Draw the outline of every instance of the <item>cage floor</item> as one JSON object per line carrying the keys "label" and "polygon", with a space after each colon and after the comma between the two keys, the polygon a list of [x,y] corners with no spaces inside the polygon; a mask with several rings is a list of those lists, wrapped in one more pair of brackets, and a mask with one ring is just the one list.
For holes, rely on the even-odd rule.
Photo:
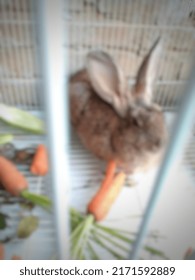
{"label": "cage floor", "polygon": [[[195,241],[194,237],[195,229],[195,220],[193,214],[195,211],[195,190],[192,178],[190,175],[187,165],[179,164],[171,169],[171,175],[164,188],[156,208],[155,213],[150,226],[148,238],[146,240],[146,244],[161,250],[169,259],[182,259],[187,248],[195,246]],[[157,170],[157,168],[146,174],[140,174],[133,178],[128,179],[126,184],[106,219],[103,223],[112,227],[123,229],[136,233],[144,212],[153,184]],[[86,205],[90,199],[96,192],[103,177],[103,173],[105,169],[105,164],[95,158],[88,152],[82,146],[74,132],[73,131],[72,136],[71,167],[72,189],[72,205],[81,211],[85,213]],[[171,113],[166,113],[167,128],[171,128],[172,123],[175,115]],[[141,257],[146,259],[159,258],[144,251],[143,250]],[[101,251],[101,257],[104,259],[110,259],[113,257],[104,251]]]}
{"label": "cage floor", "polygon": [[[195,226],[193,214],[195,211],[195,189],[187,165],[178,164],[172,168],[171,175],[162,193],[151,222],[148,238],[146,240],[146,244],[161,250],[169,259],[182,259],[187,248],[195,245],[194,232],[195,234]],[[129,177],[122,191],[103,224],[122,229],[127,230],[133,233],[137,232],[140,223],[150,194],[157,170],[153,170],[146,174],[140,174],[133,178]],[[87,151],[83,147],[73,130],[72,132],[71,150],[70,159],[71,181],[72,192],[71,193],[71,205],[80,211],[85,213],[87,203],[97,190],[102,179],[105,168],[105,163],[97,159]],[[21,241],[17,239],[6,245],[6,258],[8,259],[14,254],[18,254],[24,259],[50,259],[56,257],[56,244],[53,218],[44,211],[36,207],[31,213],[40,217],[40,225],[38,230],[32,234],[30,238]],[[30,186],[30,190],[36,193],[49,194],[49,177],[39,178],[30,175],[26,167],[20,170],[27,176]],[[15,139],[15,145],[20,148],[37,144],[44,140],[37,137],[18,135]],[[10,231],[15,229],[20,211],[16,206],[9,206],[5,211],[10,214],[11,218],[9,222],[10,226]],[[102,259],[112,259],[112,256],[103,249],[98,252]],[[141,258],[148,259],[159,258],[144,251],[141,254]],[[168,113],[166,116],[168,127],[170,127],[175,115]]]}

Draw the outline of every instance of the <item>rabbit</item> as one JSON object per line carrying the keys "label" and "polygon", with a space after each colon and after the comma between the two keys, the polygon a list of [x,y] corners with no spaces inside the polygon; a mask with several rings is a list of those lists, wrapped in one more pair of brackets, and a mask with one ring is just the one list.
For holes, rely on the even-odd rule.
{"label": "rabbit", "polygon": [[129,88],[123,72],[110,56],[110,55],[102,51],[92,51],[87,55],[85,68],[70,76],[69,84],[71,121],[83,145],[97,157],[107,162],[114,160],[119,168],[128,174],[132,174],[139,171],[146,171],[153,166],[157,165],[162,156],[166,142],[167,134],[163,113],[160,107],[152,101],[152,89],[155,77],[155,73],[158,66],[158,58],[161,50],[160,37],[154,44],[144,59],[138,71],[136,81],[132,88]]}

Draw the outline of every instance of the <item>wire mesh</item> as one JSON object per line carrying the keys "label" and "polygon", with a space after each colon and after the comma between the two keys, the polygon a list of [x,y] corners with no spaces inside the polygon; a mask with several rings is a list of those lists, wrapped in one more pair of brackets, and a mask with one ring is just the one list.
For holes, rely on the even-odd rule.
{"label": "wire mesh", "polygon": [[135,78],[136,73],[141,61],[151,45],[159,35],[163,38],[164,42],[163,52],[159,62],[156,86],[154,92],[154,99],[167,110],[175,110],[176,106],[179,101],[183,86],[188,78],[190,67],[190,58],[195,44],[194,23],[190,16],[190,12],[192,8],[186,1],[132,1],[119,0],[109,1],[104,1],[70,1],[69,6],[69,18],[65,20],[65,24],[69,31],[70,36],[67,47],[69,49],[70,63],[70,71],[74,71],[83,65],[85,56],[88,51],[92,49],[102,49],[110,53],[119,63],[127,78],[132,82]]}

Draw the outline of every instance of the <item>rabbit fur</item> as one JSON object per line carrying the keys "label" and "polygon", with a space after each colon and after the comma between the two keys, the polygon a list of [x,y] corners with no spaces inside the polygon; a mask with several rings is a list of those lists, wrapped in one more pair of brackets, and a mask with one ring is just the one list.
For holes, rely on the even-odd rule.
{"label": "rabbit fur", "polygon": [[106,161],[115,160],[120,167],[126,172],[131,174],[137,171],[148,170],[152,165],[157,165],[162,155],[166,141],[166,128],[163,113],[160,107],[152,102],[152,89],[158,64],[157,64],[161,46],[159,38],[154,44],[144,59],[138,71],[137,78],[134,86],[130,90],[122,72],[112,59],[107,53],[100,51],[93,51],[88,54],[86,60],[86,67],[77,72],[70,77],[69,89],[70,95],[70,101],[71,121],[83,145],[97,157]]}

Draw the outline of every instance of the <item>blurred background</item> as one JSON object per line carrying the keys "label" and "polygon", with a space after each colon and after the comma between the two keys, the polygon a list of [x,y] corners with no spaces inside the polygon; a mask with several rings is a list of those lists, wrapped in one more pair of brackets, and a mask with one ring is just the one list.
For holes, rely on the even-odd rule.
{"label": "blurred background", "polygon": [[[106,51],[118,61],[126,76],[130,85],[134,83],[137,70],[144,57],[156,39],[160,36],[163,41],[163,49],[158,68],[156,82],[154,88],[153,98],[163,109],[169,131],[171,131],[173,122],[177,116],[179,106],[184,95],[191,71],[192,63],[192,57],[195,47],[195,3],[191,0],[136,0],[64,0],[62,14],[63,33],[62,46],[64,55],[61,59],[66,70],[64,74],[64,84],[70,74],[83,67],[86,55],[91,49],[100,49]],[[40,49],[44,49],[40,25],[41,21],[39,13],[42,1],[20,0],[0,0],[0,103],[16,107],[27,111],[41,118],[46,119],[45,113],[47,100],[47,96],[43,94],[42,84],[45,82],[42,61],[40,57]],[[182,160],[172,167],[171,173],[162,192],[150,224],[149,233],[145,241],[148,246],[155,247],[170,259],[183,259],[186,251],[190,247],[195,247],[195,215],[195,133],[194,126],[191,127],[186,148],[180,151]],[[71,140],[68,149],[70,187],[71,193],[70,202],[72,206],[85,214],[87,203],[97,190],[105,170],[105,163],[97,159],[82,146],[70,124],[70,130],[64,130],[64,137]],[[126,184],[108,216],[102,224],[127,230],[136,235],[145,210],[158,168],[150,172],[143,178],[141,173],[136,179],[128,178]],[[35,208],[34,213],[40,217],[39,229],[29,238],[24,240],[12,240],[6,243],[6,258],[17,252],[25,259],[51,259],[57,256],[58,231],[60,231],[60,220],[63,216],[57,217],[59,226],[55,227],[56,211],[54,216]],[[26,166],[18,166],[28,179],[30,190],[36,193],[48,195],[54,200],[54,204],[58,204],[58,196],[53,194],[54,185],[49,177],[56,171],[51,168],[51,173],[43,177],[38,177],[31,175]],[[46,141],[52,135],[38,136],[25,133],[18,129],[8,127],[2,122],[0,126],[1,133],[14,133],[14,144],[17,148],[26,147],[33,147],[39,143]],[[17,223],[19,209],[17,205],[5,205],[1,204],[0,209],[10,215],[9,228],[0,232],[2,239],[11,234]],[[140,253],[140,258],[149,259],[159,259],[159,255],[143,249]],[[97,248],[102,259],[116,258],[106,250]],[[64,89],[64,94],[68,102],[68,91]],[[50,22],[57,15],[51,13]],[[60,115],[54,119],[61,123]],[[68,117],[64,121],[69,123]],[[60,164],[61,158],[57,158]],[[50,121],[47,117],[48,126]]]}

